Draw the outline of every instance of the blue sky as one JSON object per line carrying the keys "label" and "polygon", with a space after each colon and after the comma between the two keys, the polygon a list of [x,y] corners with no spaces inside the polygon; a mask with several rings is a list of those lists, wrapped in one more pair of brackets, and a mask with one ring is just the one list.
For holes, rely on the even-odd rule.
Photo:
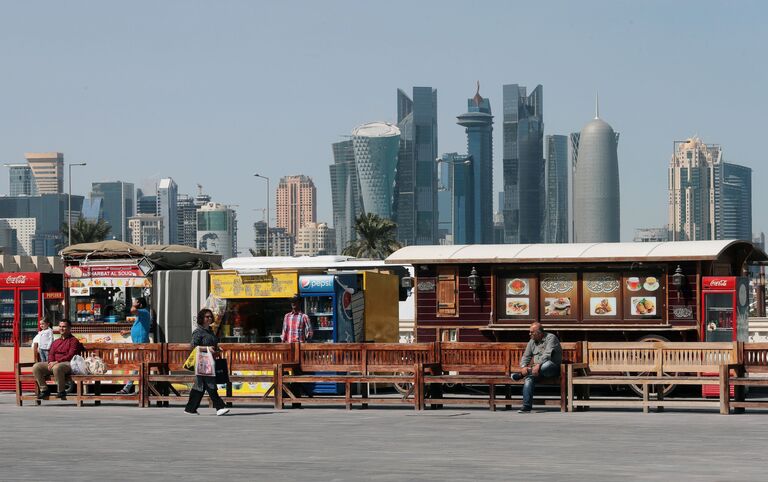
{"label": "blue sky", "polygon": [[[502,84],[543,85],[545,133],[562,135],[578,130],[594,116],[594,92],[599,91],[602,117],[620,132],[619,155],[621,180],[622,240],[630,240],[635,227],[660,226],[667,222],[667,168],[674,141],[698,134],[705,142],[723,145],[725,160],[753,167],[753,231],[768,230],[768,214],[759,208],[768,200],[764,190],[766,150],[760,147],[768,108],[768,35],[763,25],[768,12],[765,2],[608,1],[602,2],[423,1],[355,2],[136,1],[132,2],[2,2],[0,13],[0,161],[20,162],[27,151],[62,151],[67,162],[89,162],[73,179],[73,192],[86,193],[92,181],[123,180],[151,188],[159,177],[172,176],[182,192],[194,194],[197,182],[218,202],[238,205],[240,250],[253,245],[252,223],[262,218],[265,184],[251,175],[257,171],[271,177],[273,190],[280,176],[302,173],[313,177],[318,188],[319,220],[332,221],[328,165],[332,162],[331,145],[361,123],[377,120],[395,121],[397,88],[427,85],[438,89],[439,151],[465,151],[465,135],[454,119],[465,110],[477,79],[496,116],[494,185],[501,189],[501,99]],[[1,192],[8,193],[7,174],[2,174]]]}

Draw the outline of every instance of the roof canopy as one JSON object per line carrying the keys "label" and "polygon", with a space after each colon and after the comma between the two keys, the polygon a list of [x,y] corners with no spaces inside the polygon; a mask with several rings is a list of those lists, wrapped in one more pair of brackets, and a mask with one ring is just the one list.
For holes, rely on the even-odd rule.
{"label": "roof canopy", "polygon": [[765,252],[746,241],[730,240],[717,240],[715,241],[688,241],[645,243],[604,243],[472,245],[409,246],[396,251],[384,261],[388,264],[414,264],[507,263],[511,264],[530,263],[605,262],[641,261],[690,261],[718,259],[726,250],[744,250],[748,252],[742,255],[751,262],[767,262],[768,258]]}
{"label": "roof canopy", "polygon": [[221,256],[217,254],[207,253],[194,248],[180,245],[148,245],[143,247],[134,245],[126,242],[114,240],[92,243],[83,243],[70,246],[62,250],[61,255],[66,261],[81,261],[102,259],[130,259],[147,258],[154,264],[156,269],[200,269],[219,268],[221,264]]}

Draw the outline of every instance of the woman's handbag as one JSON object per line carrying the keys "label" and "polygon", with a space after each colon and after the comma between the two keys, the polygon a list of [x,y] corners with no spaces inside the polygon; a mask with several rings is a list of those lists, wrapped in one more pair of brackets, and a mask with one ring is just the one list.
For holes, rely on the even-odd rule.
{"label": "woman's handbag", "polygon": [[183,368],[190,371],[195,371],[195,366],[197,358],[197,348],[196,346],[189,355],[183,365]]}
{"label": "woman's handbag", "polygon": [[227,384],[230,382],[228,371],[227,359],[220,358],[215,360],[215,382],[220,385]]}
{"label": "woman's handbag", "polygon": [[[211,377],[215,376],[215,365],[213,356],[208,347],[197,347],[197,359],[195,365],[195,375],[202,376],[207,376]],[[205,351],[204,351],[200,348],[205,348]]]}

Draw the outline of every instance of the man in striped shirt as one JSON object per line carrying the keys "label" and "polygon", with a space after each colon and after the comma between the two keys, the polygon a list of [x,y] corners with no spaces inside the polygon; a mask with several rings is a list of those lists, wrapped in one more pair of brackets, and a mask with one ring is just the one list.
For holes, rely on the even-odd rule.
{"label": "man in striped shirt", "polygon": [[300,297],[294,297],[291,302],[291,311],[285,314],[284,319],[281,337],[282,341],[288,343],[297,342],[304,342],[312,338],[313,334],[312,327],[308,316],[300,311]]}

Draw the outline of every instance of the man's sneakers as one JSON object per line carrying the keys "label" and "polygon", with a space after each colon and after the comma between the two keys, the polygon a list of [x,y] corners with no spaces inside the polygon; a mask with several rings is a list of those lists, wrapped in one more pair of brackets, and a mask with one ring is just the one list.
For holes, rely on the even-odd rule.
{"label": "man's sneakers", "polygon": [[230,411],[230,409],[228,408],[223,408],[218,410],[217,409],[216,416],[222,416],[227,415]]}
{"label": "man's sneakers", "polygon": [[522,408],[516,413],[524,414],[528,414],[532,413],[532,410],[530,408],[526,409],[527,408]]}
{"label": "man's sneakers", "polygon": [[67,398],[67,392],[65,391],[60,391],[62,392],[58,392],[57,397],[62,400],[66,400]]}
{"label": "man's sneakers", "polygon": [[46,399],[53,393],[50,389],[46,388],[46,389],[40,391],[38,395],[37,396],[37,400],[41,400]]}
{"label": "man's sneakers", "polygon": [[195,411],[187,411],[185,408],[184,412],[185,414],[190,415],[199,415],[199,412]]}
{"label": "man's sneakers", "polygon": [[521,373],[517,372],[511,375],[511,379],[515,381],[520,381],[523,377]]}

